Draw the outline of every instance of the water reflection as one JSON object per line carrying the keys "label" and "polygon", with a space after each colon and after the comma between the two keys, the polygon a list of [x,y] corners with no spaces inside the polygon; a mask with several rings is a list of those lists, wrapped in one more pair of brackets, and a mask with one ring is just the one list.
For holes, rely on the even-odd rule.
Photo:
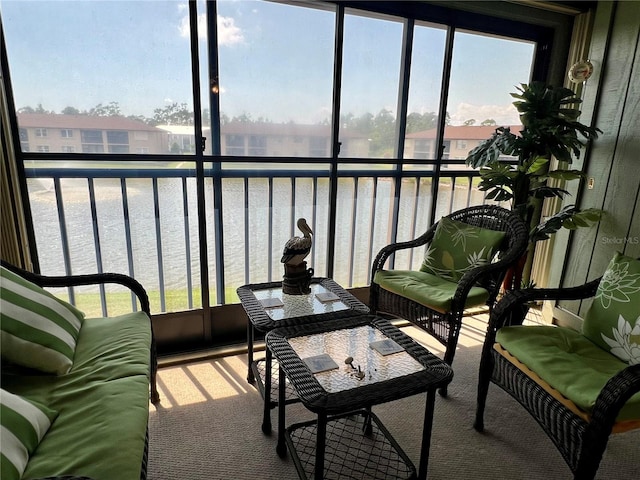
{"label": "water reflection", "polygon": [[[103,271],[130,274],[129,261],[134,275],[150,292],[161,290],[186,292],[190,284],[197,289],[200,283],[196,179],[166,178],[95,179],[95,225],[91,210],[89,180],[76,178],[59,180],[59,189],[50,177],[28,180],[29,193],[41,271],[49,275],[65,275],[57,194],[62,201],[72,273],[77,274],[97,272],[99,260]],[[224,285],[229,301],[235,301],[234,290],[242,284],[279,280],[283,271],[279,261],[283,245],[295,232],[292,228],[296,218],[305,216],[314,230],[314,249],[308,260],[317,277],[326,275],[329,187],[328,179],[257,179],[223,179]],[[336,281],[346,287],[367,285],[372,257],[391,240],[394,195],[393,180],[389,178],[339,179],[334,275]],[[398,240],[408,240],[424,232],[428,226],[432,200],[430,179],[403,179],[397,223]],[[436,218],[468,205],[482,203],[482,192],[469,188],[469,183],[458,180],[453,194],[450,182],[441,181],[436,209]],[[215,249],[212,181],[205,181],[208,256],[212,288],[215,292]],[[419,268],[422,252],[398,254],[395,268]],[[191,279],[187,278],[188,264],[191,268]],[[247,205],[245,222],[245,197]]]}

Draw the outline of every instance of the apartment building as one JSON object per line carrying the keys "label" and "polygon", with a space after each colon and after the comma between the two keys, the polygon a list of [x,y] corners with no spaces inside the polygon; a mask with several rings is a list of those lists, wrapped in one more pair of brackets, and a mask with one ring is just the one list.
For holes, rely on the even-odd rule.
{"label": "apartment building", "polygon": [[20,144],[22,152],[65,153],[101,153],[124,154],[168,154],[168,132],[138,121],[118,116],[99,116],[32,113],[17,114],[19,128]]}
{"label": "apartment building", "polygon": [[[142,122],[118,116],[106,117],[97,116],[48,114],[18,114],[21,147],[23,152],[66,153],[103,153],[138,154],[195,153],[195,135],[193,126],[177,125],[160,125],[153,127]],[[250,156],[325,157],[330,156],[330,127],[326,125],[287,124],[263,122],[231,122],[221,126],[221,155],[226,156]],[[491,136],[497,126],[460,126],[446,125],[443,142],[444,150],[442,159],[465,159],[469,151]],[[421,131],[405,135],[404,159],[436,159],[437,128]],[[347,158],[368,157],[370,140],[364,135],[348,130],[341,133],[340,155]],[[205,154],[211,154],[211,142],[207,140]],[[209,137],[210,129],[205,128],[202,135]],[[513,132],[518,132],[519,126],[509,126]]]}
{"label": "apartment building", "polygon": [[[442,157],[444,160],[449,159],[454,159],[458,160],[465,159],[470,151],[493,134],[497,126],[470,126],[466,125],[458,126],[447,125],[444,130],[443,143],[444,149]],[[428,159],[437,157],[435,152],[437,137],[437,129],[432,129],[410,133],[405,136],[404,154],[404,158],[413,159]],[[516,134],[522,126],[509,126],[512,132]]]}

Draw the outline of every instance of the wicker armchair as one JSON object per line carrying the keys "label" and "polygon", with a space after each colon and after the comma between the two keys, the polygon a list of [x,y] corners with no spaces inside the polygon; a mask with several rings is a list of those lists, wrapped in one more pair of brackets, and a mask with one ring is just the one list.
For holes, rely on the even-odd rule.
{"label": "wicker armchair", "polygon": [[[497,250],[497,260],[468,270],[456,284],[449,308],[445,311],[411,299],[383,288],[376,282],[376,273],[381,272],[389,257],[398,250],[426,246],[432,243],[439,222],[433,225],[422,235],[414,240],[388,245],[379,252],[373,263],[372,269],[369,306],[373,313],[387,313],[407,320],[426,331],[443,344],[447,348],[443,360],[451,366],[453,362],[464,310],[471,307],[486,304],[491,308],[494,304],[506,271],[512,265],[522,256],[528,246],[528,234],[524,223],[515,213],[498,206],[483,205],[465,208],[450,214],[446,218],[478,227],[506,233]],[[468,296],[471,289],[480,286],[488,291],[488,299],[478,305],[469,305]],[[446,390],[440,390],[441,395],[446,395]]]}
{"label": "wicker armchair", "polygon": [[[629,366],[611,376],[595,399],[591,413],[581,409],[507,351],[496,344],[496,334],[502,327],[522,324],[530,302],[538,300],[573,300],[595,297],[600,278],[581,286],[561,289],[532,289],[510,292],[496,305],[491,316],[482,353],[479,376],[476,418],[474,428],[481,433],[484,429],[484,414],[489,384],[493,382],[515,398],[536,420],[555,445],[568,465],[576,480],[589,480],[594,479],[605,450],[610,434],[640,428],[640,418],[617,421],[621,410],[632,396],[640,391],[640,364]],[[584,376],[559,358],[553,364],[564,366],[568,376]],[[590,356],[587,361],[596,368],[602,368],[600,363]],[[569,345],[566,349],[570,355],[580,350]],[[526,330],[556,327],[524,326]],[[545,334],[546,344],[550,335]]]}

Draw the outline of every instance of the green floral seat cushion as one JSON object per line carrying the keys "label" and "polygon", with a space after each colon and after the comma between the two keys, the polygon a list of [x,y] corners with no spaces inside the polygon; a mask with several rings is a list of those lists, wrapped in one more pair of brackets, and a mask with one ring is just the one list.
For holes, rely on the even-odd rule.
{"label": "green floral seat cushion", "polygon": [[640,261],[624,255],[616,253],[607,268],[599,284],[594,300],[585,317],[583,325],[583,334],[600,347],[614,355],[630,365],[640,364]]}
{"label": "green floral seat cushion", "polygon": [[[382,270],[375,273],[374,282],[384,289],[419,303],[439,312],[446,313],[451,311],[451,304],[457,288],[458,284],[425,272],[404,270]],[[475,286],[471,288],[465,302],[465,308],[481,305],[485,304],[489,296],[489,292],[484,288]]]}
{"label": "green floral seat cushion", "polygon": [[428,246],[423,263],[420,270],[454,282],[459,281],[467,270],[489,263],[492,259],[505,236],[504,232],[496,231],[478,227],[454,220],[444,216],[439,222],[432,241]]}
{"label": "green floral seat cushion", "polygon": [[[590,413],[599,394],[609,379],[627,367],[626,363],[602,349],[579,332],[572,329],[552,326],[512,326],[499,329],[495,341],[550,385],[584,411]],[[627,402],[618,414],[617,421],[640,419],[640,393],[636,393]]]}

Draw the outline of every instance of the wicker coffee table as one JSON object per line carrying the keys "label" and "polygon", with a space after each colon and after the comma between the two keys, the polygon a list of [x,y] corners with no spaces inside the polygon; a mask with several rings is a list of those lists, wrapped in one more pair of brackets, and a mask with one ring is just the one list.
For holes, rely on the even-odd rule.
{"label": "wicker coffee table", "polygon": [[[255,383],[264,400],[264,409],[262,429],[266,434],[271,432],[270,410],[277,405],[277,401],[271,401],[277,398],[277,378],[278,366],[267,359],[254,360],[254,346],[255,332],[266,333],[278,327],[291,326],[345,318],[358,314],[369,313],[369,308],[330,278],[313,277],[310,285],[311,293],[304,295],[285,295],[282,290],[282,282],[274,282],[244,285],[238,288],[237,292],[248,318],[247,327],[247,363],[248,370],[247,379],[250,384]],[[297,401],[297,396],[290,387],[284,400],[288,403]],[[270,360],[269,351],[266,355]]]}
{"label": "wicker coffee table", "polygon": [[[278,407],[278,454],[284,456],[288,448],[301,479],[340,479],[361,478],[387,480],[416,478],[416,468],[381,422],[371,411],[371,406],[426,392],[426,403],[418,479],[426,479],[436,389],[449,385],[454,373],[448,365],[383,318],[372,315],[355,315],[348,319],[280,328],[270,331],[266,336],[267,347],[279,364],[279,398],[283,398],[285,394],[286,377],[307,409],[317,414],[317,420],[292,425],[285,429],[285,401],[280,401]],[[337,367],[312,374],[312,369],[325,367],[326,354],[332,359]],[[374,349],[375,344],[381,351]]]}

